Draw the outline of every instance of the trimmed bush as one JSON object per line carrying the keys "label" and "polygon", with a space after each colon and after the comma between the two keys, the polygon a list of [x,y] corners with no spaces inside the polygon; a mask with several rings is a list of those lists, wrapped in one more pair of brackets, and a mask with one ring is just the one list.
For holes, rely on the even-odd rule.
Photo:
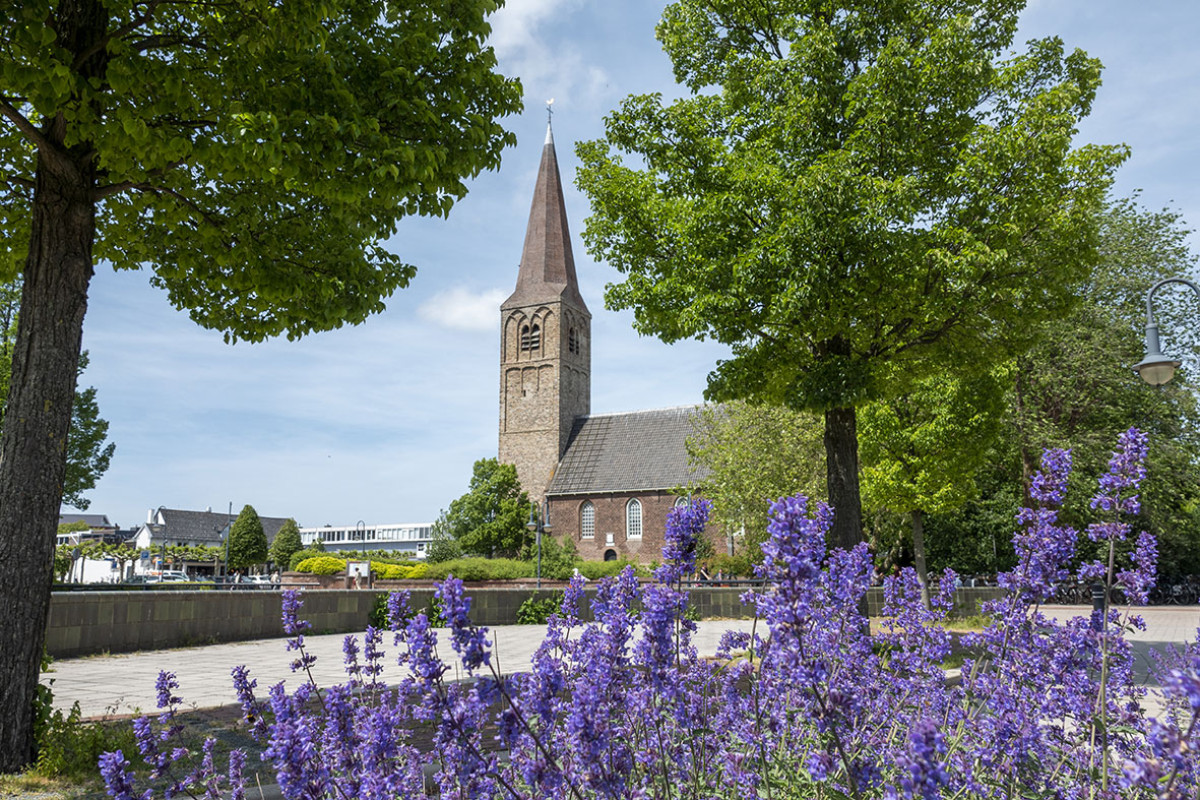
{"label": "trimmed bush", "polygon": [[423,564],[391,564],[372,561],[371,567],[378,579],[389,580],[398,580],[419,579],[425,577],[427,570],[427,566]]}
{"label": "trimmed bush", "polygon": [[324,551],[320,549],[310,547],[293,553],[289,559],[287,567],[288,571],[296,571],[299,564],[306,560],[327,555]]}
{"label": "trimmed bush", "polygon": [[591,581],[606,577],[616,576],[627,566],[632,566],[639,577],[649,577],[650,571],[644,566],[625,559],[614,561],[586,561],[580,564],[578,568],[580,573]]}
{"label": "trimmed bush", "polygon": [[307,559],[297,564],[295,571],[305,573],[320,575],[335,575],[346,571],[347,561],[331,556],[323,555]]}
{"label": "trimmed bush", "polygon": [[464,581],[509,580],[534,577],[536,568],[534,564],[512,559],[462,558],[427,566],[426,578],[441,580],[451,574]]}

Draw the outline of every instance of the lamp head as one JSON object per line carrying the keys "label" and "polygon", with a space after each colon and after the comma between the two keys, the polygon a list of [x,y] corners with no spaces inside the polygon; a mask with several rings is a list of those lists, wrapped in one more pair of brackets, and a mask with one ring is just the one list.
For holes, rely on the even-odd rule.
{"label": "lamp head", "polygon": [[1157,386],[1169,382],[1173,377],[1175,370],[1181,365],[1180,361],[1171,358],[1162,354],[1159,340],[1158,325],[1152,322],[1147,324],[1145,337],[1146,345],[1146,355],[1144,359],[1132,367],[1148,384]]}
{"label": "lamp head", "polygon": [[1163,385],[1172,379],[1176,369],[1180,366],[1181,362],[1160,354],[1147,354],[1146,358],[1137,364],[1133,365],[1133,369],[1138,372],[1144,381],[1153,386]]}

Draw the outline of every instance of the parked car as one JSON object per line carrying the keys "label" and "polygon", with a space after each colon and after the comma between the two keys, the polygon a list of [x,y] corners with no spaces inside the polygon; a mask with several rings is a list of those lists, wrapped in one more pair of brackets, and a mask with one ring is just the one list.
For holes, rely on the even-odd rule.
{"label": "parked car", "polygon": [[136,574],[130,576],[122,582],[126,584],[134,584],[141,585],[158,582],[158,577],[156,576],[143,574]]}
{"label": "parked car", "polygon": [[184,571],[172,570],[163,570],[158,577],[158,582],[189,582],[193,580]]}
{"label": "parked car", "polygon": [[260,574],[258,575],[251,575],[243,577],[243,582],[252,584],[263,585],[269,585],[272,583],[270,575]]}

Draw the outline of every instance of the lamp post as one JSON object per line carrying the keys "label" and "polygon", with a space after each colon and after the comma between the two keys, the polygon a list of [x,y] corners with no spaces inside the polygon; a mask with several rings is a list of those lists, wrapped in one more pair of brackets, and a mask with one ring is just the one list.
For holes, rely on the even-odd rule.
{"label": "lamp post", "polygon": [[549,534],[553,531],[548,519],[548,499],[544,507],[544,514],[538,515],[539,508],[537,502],[531,502],[531,509],[530,518],[525,527],[536,536],[537,557],[536,578],[537,582],[536,587],[541,588],[542,533]]}
{"label": "lamp post", "polygon": [[1181,362],[1164,355],[1161,351],[1158,327],[1153,314],[1153,297],[1157,290],[1167,284],[1184,284],[1200,297],[1200,290],[1194,282],[1181,278],[1167,278],[1156,283],[1148,292],[1146,301],[1147,321],[1145,332],[1146,352],[1145,359],[1132,367],[1150,385],[1162,385],[1170,381]]}
{"label": "lamp post", "polygon": [[361,543],[360,547],[364,558],[366,557],[366,526],[365,521],[360,519],[356,525],[357,537]]}

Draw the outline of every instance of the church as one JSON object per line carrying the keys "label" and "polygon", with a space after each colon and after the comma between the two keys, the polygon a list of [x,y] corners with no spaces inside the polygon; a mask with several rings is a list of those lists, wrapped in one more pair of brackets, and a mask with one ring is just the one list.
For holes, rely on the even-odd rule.
{"label": "church", "polygon": [[677,504],[687,503],[686,491],[703,477],[689,462],[684,442],[692,433],[696,406],[611,414],[590,414],[591,314],[579,290],[552,131],[548,125],[514,292],[501,305],[499,461],[515,465],[522,487],[533,501],[542,503],[556,539],[571,539],[585,560],[627,559],[644,563],[661,558],[667,512]]}

